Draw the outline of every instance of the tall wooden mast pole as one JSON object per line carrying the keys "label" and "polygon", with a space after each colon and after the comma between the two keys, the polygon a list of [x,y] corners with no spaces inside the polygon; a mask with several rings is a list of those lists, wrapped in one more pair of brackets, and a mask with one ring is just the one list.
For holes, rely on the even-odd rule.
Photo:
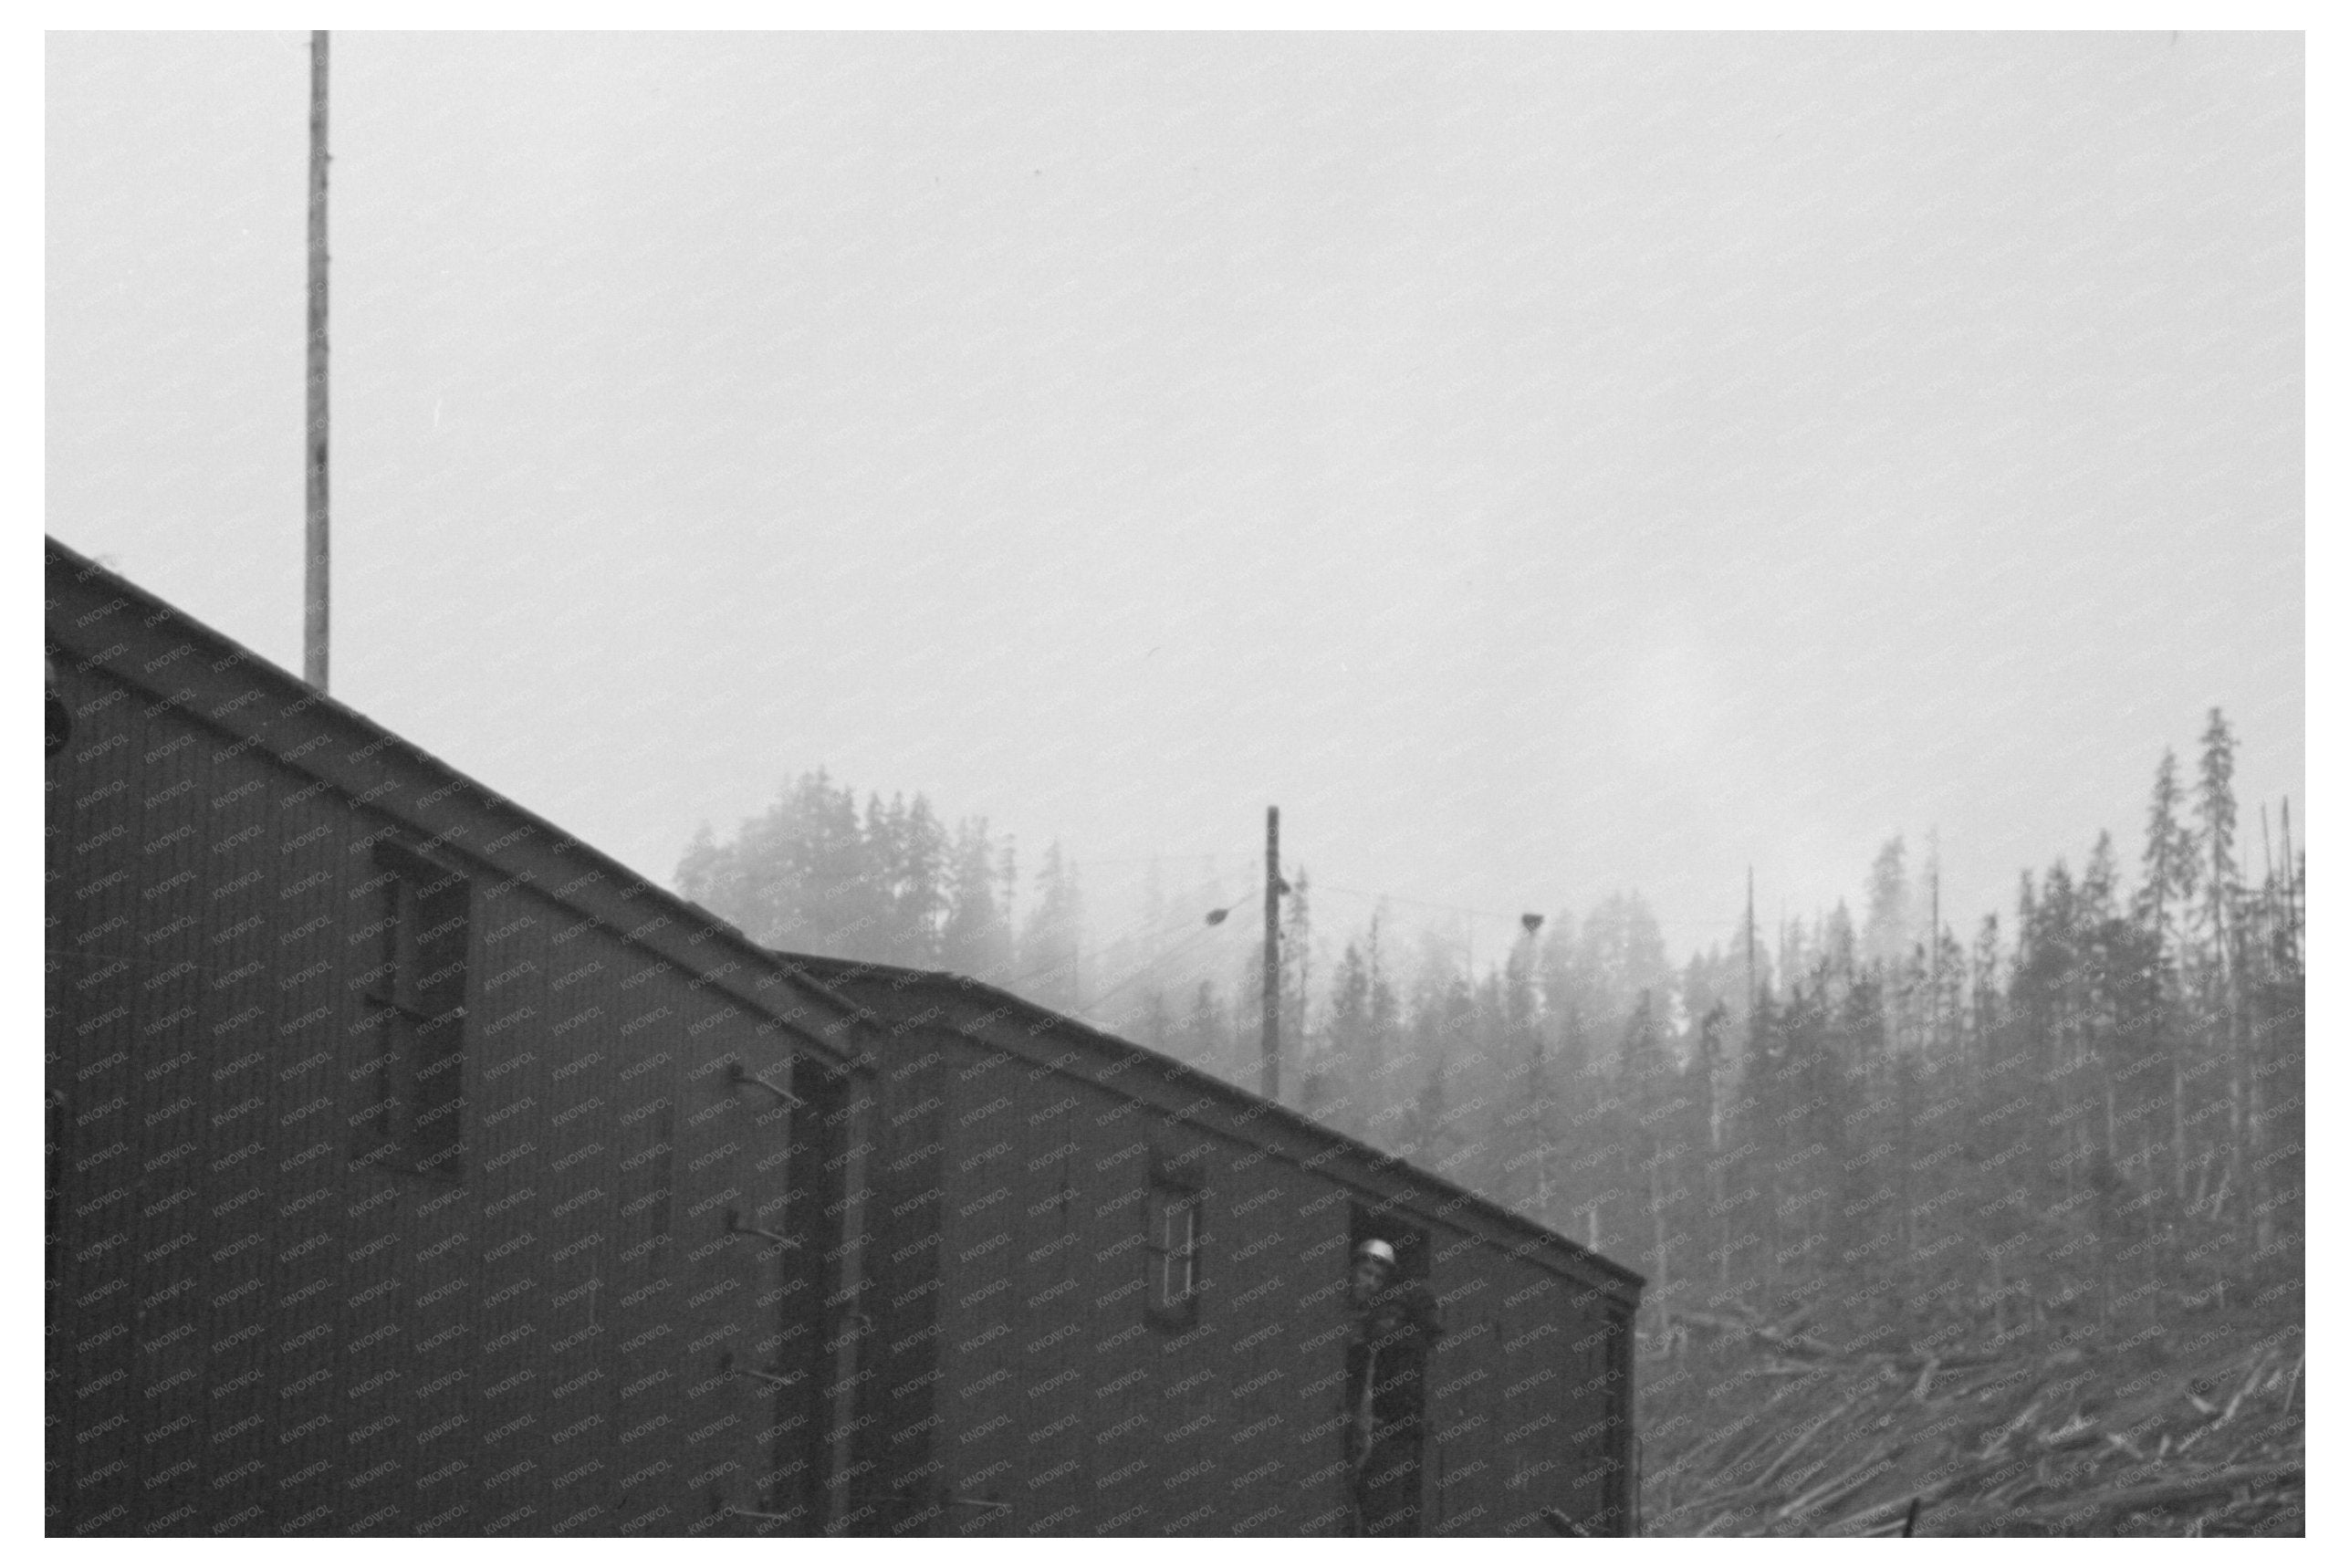
{"label": "tall wooden mast pole", "polygon": [[308,272],[308,338],[305,455],[306,554],[304,643],[304,677],[308,684],[323,693],[329,685],[329,575],[328,460],[328,335],[327,175],[328,32],[320,29],[311,33]]}
{"label": "tall wooden mast pole", "polygon": [[1267,1100],[1279,1100],[1279,900],[1282,886],[1279,859],[1279,807],[1269,805],[1267,817],[1261,1093]]}

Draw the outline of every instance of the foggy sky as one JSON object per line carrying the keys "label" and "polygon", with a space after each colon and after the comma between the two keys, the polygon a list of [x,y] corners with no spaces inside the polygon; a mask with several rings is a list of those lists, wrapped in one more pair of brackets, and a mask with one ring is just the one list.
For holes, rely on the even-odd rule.
{"label": "foggy sky", "polygon": [[[2256,800],[2303,800],[2303,53],[2295,36],[385,36],[333,39],[334,695],[665,884],[698,822],[727,831],[806,768],[1016,831],[1029,869],[1057,836],[1109,906],[1149,856],[1217,856],[1238,893],[1273,801],[1332,936],[1364,918],[1369,891],[1485,910],[1480,950],[1515,916],[1639,889],[1676,952],[1730,936],[1750,863],[1764,921],[1853,898],[1881,841],[1939,831],[1946,918],[1964,932],[2032,868],[2113,830],[2133,879],[2152,769],[2221,705],[2240,733],[2240,857],[2260,865]],[[47,49],[47,529],[296,671],[299,670],[306,47],[299,35],[53,35]]]}

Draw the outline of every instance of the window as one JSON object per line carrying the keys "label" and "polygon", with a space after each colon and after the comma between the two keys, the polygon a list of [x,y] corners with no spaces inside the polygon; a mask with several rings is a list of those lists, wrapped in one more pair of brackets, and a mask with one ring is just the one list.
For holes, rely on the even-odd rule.
{"label": "window", "polygon": [[1196,1196],[1164,1203],[1160,1210],[1162,1237],[1159,1246],[1161,1281],[1159,1305],[1172,1310],[1189,1302],[1196,1293],[1199,1231],[1199,1204]]}
{"label": "window", "polygon": [[1171,1331],[1185,1330],[1196,1323],[1201,1295],[1204,1245],[1204,1186],[1196,1162],[1174,1162],[1154,1155],[1145,1215],[1145,1253],[1147,1261],[1150,1315],[1156,1326]]}
{"label": "window", "polygon": [[445,1175],[457,1175],[464,1108],[464,1055],[470,887],[465,876],[397,843],[382,842],[375,847],[378,963],[368,973],[364,997],[373,1025],[372,1103],[364,1124],[372,1134],[362,1157]]}

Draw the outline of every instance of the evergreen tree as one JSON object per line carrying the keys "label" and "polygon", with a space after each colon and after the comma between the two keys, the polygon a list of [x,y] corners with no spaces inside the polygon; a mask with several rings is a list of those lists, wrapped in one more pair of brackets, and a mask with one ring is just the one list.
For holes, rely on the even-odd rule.
{"label": "evergreen tree", "polygon": [[1603,1039],[1620,1038],[1643,992],[1662,996],[1670,990],[1673,976],[1659,927],[1644,899],[1635,894],[1612,894],[1602,900],[1581,925],[1571,981],[1587,1027]]}
{"label": "evergreen tree", "polygon": [[925,967],[935,967],[942,958],[944,925],[951,905],[950,846],[946,831],[924,795],[916,794],[903,820],[898,885],[899,921],[911,963]]}
{"label": "evergreen tree", "polygon": [[852,793],[847,787],[832,788],[820,770],[810,786],[804,779],[799,812],[799,844],[809,897],[805,944],[811,951],[850,956],[879,956],[876,947],[869,946],[878,923],[873,906],[876,879],[872,875]]}
{"label": "evergreen tree", "polygon": [[1366,942],[1365,959],[1367,987],[1363,1037],[1364,1059],[1363,1076],[1372,1107],[1365,1116],[1374,1116],[1395,1098],[1399,1082],[1394,1070],[1405,1064],[1399,1042],[1400,1013],[1398,998],[1383,965],[1382,915],[1374,910]]}
{"label": "evergreen tree", "polygon": [[1656,1290],[1668,1290],[1671,1280],[1670,1253],[1663,1208],[1670,1131],[1658,1124],[1668,1113],[1670,1067],[1665,1054],[1653,992],[1644,988],[1624,1025],[1616,1067],[1615,1118],[1610,1131],[1621,1155],[1616,1182],[1637,1200],[1645,1236],[1645,1267]]}
{"label": "evergreen tree", "polygon": [[719,846],[706,819],[698,824],[681,860],[675,879],[681,896],[715,910],[712,899],[726,900],[728,891],[719,891],[731,870],[731,860]]}
{"label": "evergreen tree", "polygon": [[1140,1030],[1141,1042],[1154,1051],[1167,1054],[1173,1048],[1174,1022],[1163,990],[1154,986],[1144,996],[1141,1015]]}
{"label": "evergreen tree", "polygon": [[1426,1074],[1412,1110],[1404,1119],[1399,1136],[1406,1157],[1426,1168],[1457,1178],[1458,1166],[1476,1157],[1480,1145],[1465,1134],[1462,1122],[1481,1108],[1474,1097],[1454,1093],[1455,1070],[1464,1047],[1473,1035],[1476,1008],[1467,980],[1455,973],[1424,988],[1415,1000],[1412,1026],[1414,1054]]}
{"label": "evergreen tree", "polygon": [[1561,911],[1548,917],[1542,930],[1537,968],[1544,1014],[1554,1019],[1563,1017],[1570,997],[1582,985],[1577,948],[1576,924],[1571,912]]}
{"label": "evergreen tree", "polygon": [[2226,968],[2232,957],[2230,936],[2235,925],[2235,906],[2240,894],[2240,880],[2234,852],[2237,810],[2232,789],[2235,739],[2219,709],[2211,709],[2202,745],[2196,805],[2206,939],[2211,947],[2214,962]]}
{"label": "evergreen tree", "polygon": [[1184,1041],[1180,1054],[1193,1066],[1238,1082],[1234,1071],[1234,1052],[1225,1014],[1212,982],[1202,980],[1194,994],[1193,1004],[1184,1030]]}
{"label": "evergreen tree", "polygon": [[1911,893],[1906,876],[1904,840],[1897,836],[1885,842],[1871,868],[1867,904],[1861,946],[1865,962],[1886,970],[1908,956],[1911,942]]}
{"label": "evergreen tree", "polygon": [[1822,1049],[1807,1059],[1806,1093],[1818,1103],[1812,1134],[1823,1154],[1823,1179],[1829,1194],[1817,1230],[1826,1246],[1825,1266],[1849,1274],[1859,1261],[1875,1257],[1872,1245],[1890,1211],[1887,1206],[1897,1194],[1888,1180],[1886,1119],[1875,1110],[1879,1091],[1887,1086],[1885,1074],[1854,1072],[1854,1065],[1868,1063],[1881,1052],[1886,1031],[1884,982],[1866,974],[1854,980],[1839,1001]]}
{"label": "evergreen tree", "polygon": [[1691,1072],[1698,1094],[1697,1121],[1704,1130],[1704,1177],[1697,1194],[1705,1199],[1704,1224],[1698,1227],[1706,1257],[1718,1259],[1726,1277],[1729,1249],[1725,1246],[1727,1137],[1730,1122],[1729,1063],[1726,1059],[1725,1038],[1733,1019],[1726,1000],[1715,999],[1697,1021]]}
{"label": "evergreen tree", "polygon": [[1063,1010],[1074,1010],[1084,998],[1081,967],[1081,913],[1075,868],[1065,862],[1057,841],[1050,844],[1037,879],[1038,903],[1021,933],[1017,989],[1044,1005]]}
{"label": "evergreen tree", "polygon": [[874,911],[879,882],[851,795],[820,770],[803,776],[763,816],[745,821],[733,842],[719,845],[706,831],[698,834],[678,868],[680,892],[764,943],[785,949],[847,956],[881,957],[882,920]]}
{"label": "evergreen tree", "polygon": [[1777,934],[1777,972],[1784,991],[1789,995],[1819,969],[1822,950],[1816,934],[1806,933],[1802,919],[1799,916],[1783,922]]}
{"label": "evergreen tree", "polygon": [[2299,1269],[2298,1243],[2303,1232],[2305,1019],[2305,987],[2300,925],[2302,868],[2287,832],[2283,862],[2272,881],[2270,930],[2251,972],[2255,1013],[2260,1020],[2258,1052],[2263,1082],[2272,1086],[2260,1097],[2262,1196],[2257,1213],[2252,1269],[2257,1278],[2290,1279]]}
{"label": "evergreen tree", "polygon": [[997,852],[996,873],[997,885],[997,905],[1008,934],[1016,926],[1018,906],[1018,889],[1017,840],[1015,835],[1007,834]]}
{"label": "evergreen tree", "polygon": [[[2240,907],[2243,901],[2234,848],[2237,811],[2233,792],[2234,737],[2219,709],[2212,708],[2203,737],[2196,805],[2203,886],[2202,916],[2205,1008],[2214,1023],[2214,1046],[2228,1063],[2229,1135],[2221,1193],[2233,1195],[2247,1216],[2261,1213],[2257,1190],[2260,1071],[2252,1051],[2252,1032],[2245,1027]],[[2225,1200],[2214,1199],[2215,1218]]]}
{"label": "evergreen tree", "polygon": [[1278,1004],[1284,1055],[1298,1064],[1300,1107],[1318,1116],[1338,1093],[1328,1061],[1322,1061],[1319,1040],[1310,1030],[1309,988],[1311,977],[1311,928],[1308,874],[1301,865],[1296,872],[1284,899],[1279,931],[1280,979]]}
{"label": "evergreen tree", "polygon": [[1459,1142],[1448,1103],[1447,1058],[1441,1054],[1428,1067],[1416,1097],[1401,1120],[1398,1140],[1404,1157],[1425,1169],[1443,1170]]}
{"label": "evergreen tree", "polygon": [[899,879],[903,860],[903,829],[906,809],[901,793],[885,809],[877,794],[869,794],[860,848],[859,876],[863,884],[863,926],[848,946],[890,962],[901,962],[911,934],[901,925]]}
{"label": "evergreen tree", "polygon": [[2188,907],[2198,886],[2195,837],[2180,816],[2184,803],[2178,781],[2175,752],[2166,747],[2157,768],[2149,807],[2137,906],[2140,919],[2154,931],[2163,963],[2175,963],[2176,945],[2174,913]]}
{"label": "evergreen tree", "polygon": [[1764,1289],[1775,1291],[1790,1228],[1786,1196],[1791,1189],[1788,1183],[1790,1150],[1797,1146],[1790,1128],[1794,1101],[1786,1067],[1788,1055],[1785,1019],[1770,987],[1759,988],[1740,1059],[1739,1128],[1748,1157],[1745,1168],[1750,1195],[1733,1219],[1759,1249],[1754,1275]]}
{"label": "evergreen tree", "polygon": [[946,912],[939,936],[940,962],[951,970],[997,983],[1009,977],[1012,955],[1009,926],[997,898],[998,881],[994,865],[995,854],[985,819],[966,819],[958,825],[945,878]]}
{"label": "evergreen tree", "polygon": [[1369,967],[1357,945],[1351,940],[1343,950],[1332,979],[1323,1038],[1326,1075],[1335,1082],[1342,1106],[1333,1124],[1349,1132],[1362,1136],[1370,1113],[1369,1026],[1371,979]]}
{"label": "evergreen tree", "polygon": [[1499,1071],[1495,1090],[1495,1120],[1488,1138],[1496,1165],[1494,1191],[1501,1199],[1530,1216],[1546,1217],[1553,1198],[1551,1152],[1557,1131],[1554,1123],[1556,1099],[1538,1006],[1535,976],[1539,952],[1531,930],[1514,946],[1493,988],[1484,1030]]}
{"label": "evergreen tree", "polygon": [[1840,989],[1851,983],[1860,968],[1858,945],[1850,914],[1842,899],[1822,924],[1816,963],[1830,982]]}

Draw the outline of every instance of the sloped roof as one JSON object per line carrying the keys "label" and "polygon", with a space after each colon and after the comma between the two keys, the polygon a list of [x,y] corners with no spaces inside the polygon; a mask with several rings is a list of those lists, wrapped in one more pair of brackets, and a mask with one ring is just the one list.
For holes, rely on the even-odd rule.
{"label": "sloped roof", "polygon": [[[1309,1159],[1318,1170],[1341,1170],[1365,1188],[1402,1188],[1447,1217],[1472,1215],[1520,1245],[1524,1255],[1548,1258],[1565,1272],[1599,1276],[1623,1294],[1635,1294],[1645,1282],[1643,1275],[1497,1202],[1183,1061],[981,981],[950,972],[777,951],[776,959],[895,1024],[942,1026],[984,1045],[1025,1055],[1018,1044],[1022,1031],[1031,1041],[1050,1038],[1075,1047],[1106,1068],[1146,1066],[1152,1080],[1183,1087],[1199,1100],[1223,1109],[1213,1128],[1263,1145],[1274,1129],[1316,1151]],[[1091,1081],[1129,1099],[1138,1098],[1116,1071]]]}
{"label": "sloped roof", "polygon": [[[433,810],[397,812],[430,832],[433,819],[458,825],[467,814],[498,822],[506,831],[484,835],[501,848],[452,835],[441,847],[501,872],[709,981],[709,990],[776,1020],[851,1066],[872,1067],[851,1038],[851,1022],[870,1016],[813,976],[778,967],[771,954],[732,925],[640,874],[216,630],[50,537],[47,540],[48,638],[52,660],[68,669],[101,670],[183,710],[189,717],[268,753],[284,766],[356,795],[354,758],[374,771],[395,766],[435,799]],[[768,989],[781,981],[815,1006],[794,1009],[726,976],[728,959],[750,959],[768,973]],[[656,913],[622,926],[608,906],[614,895],[648,901]],[[165,662],[140,657],[165,642],[201,656]],[[339,731],[353,746],[319,749],[301,744],[322,732]],[[253,703],[253,693],[281,701]]]}

